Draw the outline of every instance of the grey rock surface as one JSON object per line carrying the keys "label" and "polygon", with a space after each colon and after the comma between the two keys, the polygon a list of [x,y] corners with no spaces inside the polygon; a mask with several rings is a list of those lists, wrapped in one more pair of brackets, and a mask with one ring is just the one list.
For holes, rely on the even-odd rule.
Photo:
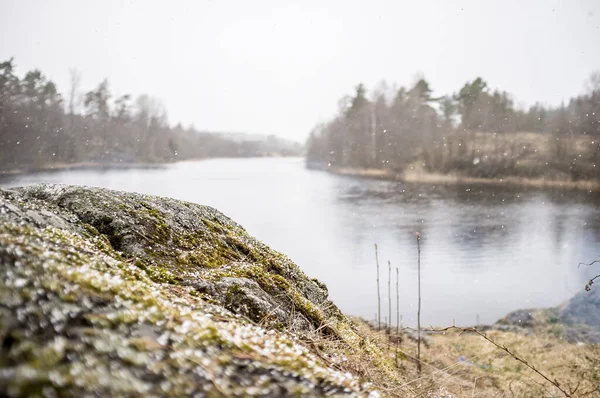
{"label": "grey rock surface", "polygon": [[364,395],[367,389],[351,376],[330,368],[299,337],[321,335],[349,346],[359,340],[350,322],[328,298],[325,285],[308,277],[287,258],[248,235],[242,227],[213,208],[165,198],[93,188],[57,185],[39,185],[0,191],[0,396],[132,396],[281,396]]}

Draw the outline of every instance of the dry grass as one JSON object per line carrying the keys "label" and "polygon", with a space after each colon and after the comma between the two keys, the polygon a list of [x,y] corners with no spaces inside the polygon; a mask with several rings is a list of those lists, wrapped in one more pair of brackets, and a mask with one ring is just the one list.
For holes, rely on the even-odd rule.
{"label": "dry grass", "polygon": [[483,185],[506,186],[520,186],[538,188],[551,188],[574,189],[589,191],[600,191],[600,182],[583,180],[582,181],[560,180],[540,178],[509,177],[496,179],[490,178],[469,177],[457,174],[446,174],[432,173],[421,170],[413,170],[405,171],[400,179],[407,182],[434,184],[438,185],[447,184],[470,184]]}
{"label": "dry grass", "polygon": [[376,390],[385,396],[404,396],[409,397],[418,396],[419,391],[411,385],[403,372],[399,372],[395,365],[394,359],[391,354],[387,352],[387,338],[384,332],[372,334],[370,327],[365,330],[363,322],[354,322],[356,329],[350,333],[356,337],[354,342],[347,338],[347,334],[343,339],[329,338],[318,333],[308,336],[301,337],[305,344],[325,362],[331,367],[343,372],[348,372],[360,378],[362,382],[368,382]]}
{"label": "dry grass", "polygon": [[334,173],[342,175],[355,176],[363,177],[368,178],[374,178],[393,179],[401,177],[401,175],[385,169],[367,168],[341,167],[332,167],[328,169],[328,170]]}
{"label": "dry grass", "polygon": [[[554,396],[564,396],[561,392],[524,365],[479,336],[469,333],[460,333],[455,331],[433,337],[432,349],[427,352],[429,361],[442,369],[457,363],[458,358],[465,358],[453,373],[453,379],[462,381],[457,388],[451,384],[447,385],[448,390],[459,396],[470,396],[465,393],[464,383],[474,385],[479,397]],[[556,379],[571,396],[586,396],[585,392],[597,391],[599,381],[597,373],[600,365],[600,350],[597,346],[571,344],[550,335],[540,336],[528,336],[511,332],[491,331],[487,334],[495,341],[508,347],[520,357],[535,365],[540,371],[552,380]]]}
{"label": "dry grass", "polygon": [[[355,319],[358,334],[368,343],[349,353],[347,347],[333,341],[320,339],[313,342],[324,359],[340,370],[350,372],[372,383],[383,395],[402,397],[557,397],[565,395],[540,376],[505,352],[499,349],[478,335],[451,330],[443,333],[429,333],[428,342],[422,350],[423,369],[421,374],[417,374],[416,359],[417,344],[406,331],[391,337],[393,349],[388,349],[390,342],[385,330],[378,331],[362,320]],[[527,361],[552,380],[556,379],[569,395],[575,397],[600,397],[600,347],[589,344],[570,344],[548,330],[534,335],[494,330],[485,333],[494,341],[508,347],[521,358]],[[398,368],[396,364],[395,342],[399,340],[398,353]]]}
{"label": "dry grass", "polygon": [[600,191],[600,182],[583,180],[579,181],[574,181],[563,179],[530,178],[518,177],[492,178],[483,178],[466,176],[455,173],[444,174],[428,172],[420,168],[413,167],[413,169],[398,173],[389,170],[381,169],[362,169],[346,167],[344,168],[337,168],[329,170],[337,174],[369,178],[376,178],[390,180],[394,180],[417,183],[422,183],[439,185],[468,184],[503,186],[520,186],[538,188],[550,188],[573,189],[592,191]]}

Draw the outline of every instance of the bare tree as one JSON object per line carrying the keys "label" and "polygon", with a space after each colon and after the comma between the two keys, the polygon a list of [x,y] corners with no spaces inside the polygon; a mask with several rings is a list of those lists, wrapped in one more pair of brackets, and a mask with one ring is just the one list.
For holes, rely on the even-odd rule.
{"label": "bare tree", "polygon": [[78,94],[81,81],[81,73],[75,68],[69,68],[69,82],[70,86],[69,88],[68,111],[68,134],[70,138],[68,144],[68,160],[73,161],[76,159],[76,154],[77,138],[74,131],[75,121],[75,115],[77,106],[79,105]]}
{"label": "bare tree", "polygon": [[586,91],[590,94],[591,94],[597,91],[600,91],[600,70],[595,70],[590,76],[586,82],[585,87]]}
{"label": "bare tree", "polygon": [[73,116],[75,113],[75,109],[77,105],[76,100],[80,85],[81,81],[81,73],[75,68],[69,68],[69,81],[70,85],[69,94],[69,104],[68,102],[69,110],[69,115]]}

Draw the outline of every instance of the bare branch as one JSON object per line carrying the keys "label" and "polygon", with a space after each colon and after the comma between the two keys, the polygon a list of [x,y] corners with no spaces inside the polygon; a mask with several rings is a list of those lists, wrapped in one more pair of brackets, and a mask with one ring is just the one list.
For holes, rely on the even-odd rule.
{"label": "bare branch", "polygon": [[600,276],[600,275],[598,275],[591,279],[590,279],[588,283],[586,284],[585,289],[586,291],[590,291],[595,279],[599,278]]}
{"label": "bare branch", "polygon": [[506,352],[516,360],[520,362],[532,370],[548,382],[553,385],[559,390],[567,397],[571,398],[573,396],[571,394],[561,387],[560,383],[555,379],[553,380],[540,371],[532,364],[516,355],[516,354],[504,345],[501,345],[497,343],[485,334],[476,329],[475,327],[463,328],[455,326],[451,326],[441,329],[436,329],[431,326],[431,330],[437,332],[442,332],[452,330],[457,330],[461,331],[461,334],[468,332],[474,333],[480,336],[498,348]]}
{"label": "bare branch", "polygon": [[[590,281],[586,284],[585,289],[586,291],[590,291],[595,279],[600,278],[600,275],[596,275],[596,276],[589,280]],[[591,266],[596,263],[600,263],[600,260],[595,260],[589,263],[585,263],[581,262],[578,264],[578,269],[581,265],[590,266]]]}
{"label": "bare branch", "polygon": [[596,263],[600,263],[600,260],[595,260],[590,263],[586,263],[580,262],[578,265],[578,269],[581,265],[590,266]]}

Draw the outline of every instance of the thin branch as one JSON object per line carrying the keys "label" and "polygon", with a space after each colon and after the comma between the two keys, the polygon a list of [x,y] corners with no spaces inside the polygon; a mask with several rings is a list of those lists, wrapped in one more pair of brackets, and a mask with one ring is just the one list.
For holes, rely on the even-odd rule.
{"label": "thin branch", "polygon": [[417,332],[418,336],[417,340],[417,360],[418,358],[417,366],[417,370],[420,375],[421,371],[420,351],[421,345],[421,326],[420,322],[421,314],[421,260],[420,237],[420,233],[416,231],[416,236],[418,252],[418,298],[417,321],[418,325]]}
{"label": "thin branch", "polygon": [[600,263],[600,260],[595,260],[590,263],[586,263],[580,262],[578,265],[578,269],[581,265],[590,266],[596,263]]}
{"label": "thin branch", "polygon": [[483,376],[478,376],[480,377],[476,377],[473,381],[473,387],[472,391],[471,398],[474,398],[475,394],[477,380],[480,378],[485,377]]}
{"label": "thin branch", "polygon": [[461,334],[467,332],[471,332],[476,334],[483,338],[498,348],[506,352],[516,360],[520,362],[532,370],[548,382],[553,385],[565,395],[565,397],[572,398],[572,395],[560,386],[560,383],[556,379],[552,380],[527,361],[517,356],[517,355],[504,345],[500,345],[490,338],[485,334],[473,327],[467,328],[463,328],[454,326],[450,326],[442,329],[436,329],[431,326],[431,330],[437,332],[442,332],[454,329],[461,331]]}
{"label": "thin branch", "polygon": [[[600,278],[600,275],[596,275],[594,278],[590,279],[588,283],[586,284],[585,289],[586,291],[590,291],[595,279]],[[585,263],[581,262],[578,264],[578,268],[583,265],[587,266],[591,266],[596,263],[600,263],[600,260],[595,260],[589,263]]]}
{"label": "thin branch", "polygon": [[[591,279],[590,280],[585,287],[585,291],[588,292],[591,290],[592,290],[592,284],[593,286],[595,280],[599,278],[600,278],[600,275],[597,275]],[[581,263],[577,264],[577,268],[581,267],[583,265],[589,267],[597,263],[600,263],[600,260],[595,260],[590,263]]]}
{"label": "thin branch", "polygon": [[590,291],[595,279],[600,278],[600,275],[598,275],[593,278],[589,280],[585,287],[585,289],[586,291]]}
{"label": "thin branch", "polygon": [[389,322],[387,326],[387,332],[389,336],[391,334],[392,316],[392,311],[391,290],[391,263],[388,259],[388,316]]}
{"label": "thin branch", "polygon": [[397,311],[396,334],[400,333],[399,332],[399,321],[400,317],[399,308],[399,271],[397,266],[396,268],[396,277],[397,275],[396,282],[396,305]]}
{"label": "thin branch", "polygon": [[377,296],[378,302],[377,323],[377,328],[380,329],[381,327],[381,305],[380,294],[379,275],[379,271],[378,252],[378,248],[377,244],[374,244],[375,248],[376,263],[377,271]]}

